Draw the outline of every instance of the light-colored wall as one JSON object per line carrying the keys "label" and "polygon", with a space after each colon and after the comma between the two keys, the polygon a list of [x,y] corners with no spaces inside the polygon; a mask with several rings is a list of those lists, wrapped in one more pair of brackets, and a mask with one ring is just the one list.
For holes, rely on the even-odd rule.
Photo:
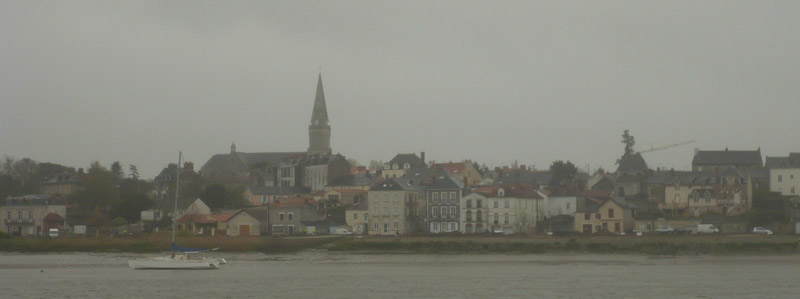
{"label": "light-colored wall", "polygon": [[[367,231],[368,217],[368,210],[351,210],[347,209],[346,212],[346,224],[351,227],[353,232],[362,234]],[[358,231],[358,227],[361,227],[360,231]],[[353,215],[357,215],[357,219],[355,216]]]}
{"label": "light-colored wall", "polygon": [[[774,192],[778,192],[785,196],[795,196],[800,194],[800,168],[795,168],[793,169],[770,169],[770,191]],[[781,180],[778,179],[780,175]]]}
{"label": "light-colored wall", "polygon": [[[47,234],[44,231],[44,217],[50,213],[54,213],[66,218],[66,205],[48,205],[44,206],[36,205],[30,206],[0,206],[0,225],[2,225],[2,230],[9,233],[16,232],[18,227],[22,227],[22,236],[33,236],[36,232],[36,228],[40,226],[41,234]],[[9,225],[6,220],[10,219],[14,221],[18,220],[20,211],[22,213],[21,218],[24,222],[13,222]],[[7,217],[10,211],[11,217]]]}
{"label": "light-colored wall", "polygon": [[[489,225],[493,230],[497,228],[502,229],[504,233],[527,233],[532,232],[535,228],[537,216],[540,220],[544,217],[543,213],[537,213],[537,208],[541,208],[544,204],[541,200],[528,198],[502,197],[489,197],[488,218]],[[505,222],[505,214],[508,214],[508,223]],[[496,225],[495,223],[495,213],[498,217]],[[505,206],[507,200],[509,204],[507,209]],[[495,208],[495,202],[497,202],[497,208]]]}
{"label": "light-colored wall", "polygon": [[[368,230],[370,235],[384,235],[405,234],[410,232],[408,216],[412,207],[406,204],[406,198],[409,192],[407,191],[371,191],[368,192],[368,203],[370,219],[369,218],[370,226]],[[384,224],[388,225],[385,231]],[[379,226],[375,229],[375,223]],[[395,229],[395,223],[397,223],[397,227]]]}
{"label": "light-colored wall", "polygon": [[239,236],[239,227],[244,224],[250,226],[250,236],[256,236],[260,235],[260,222],[256,219],[245,212],[243,212],[236,215],[229,219],[228,224],[227,234],[230,236]]}
{"label": "light-colored wall", "polygon": [[328,164],[321,164],[317,165],[306,166],[304,170],[304,174],[303,178],[304,182],[303,186],[311,188],[312,192],[319,191],[323,191],[328,182]]}
{"label": "light-colored wall", "polygon": [[[592,224],[592,234],[603,230],[603,224],[607,225],[606,229],[608,232],[617,233],[634,230],[634,226],[633,211],[630,209],[625,209],[621,206],[612,200],[608,200],[600,206],[597,213],[575,213],[575,228],[576,232],[582,233],[584,224]],[[613,217],[610,217],[609,209],[613,209]],[[620,227],[618,231],[616,229],[615,223],[619,223]],[[590,215],[589,220],[584,219],[586,214]],[[598,220],[595,214],[600,213],[600,217]],[[598,231],[598,225],[600,229]]]}
{"label": "light-colored wall", "polygon": [[544,199],[544,205],[543,212],[545,217],[551,217],[559,215],[568,215],[572,216],[576,211],[577,197],[573,196],[549,196]]}
{"label": "light-colored wall", "polygon": [[[487,207],[488,203],[488,198],[478,193],[472,193],[461,198],[460,203],[460,231],[463,233],[467,233],[467,226],[471,225],[472,229],[472,233],[482,233],[478,230],[479,224],[482,230],[486,230],[490,228],[489,224],[488,209]],[[467,210],[471,212],[471,221],[467,221],[466,214]],[[482,206],[478,209],[477,202],[480,198],[482,202]],[[481,221],[477,221],[477,213],[481,213]],[[471,201],[471,207],[468,209],[467,200]]]}

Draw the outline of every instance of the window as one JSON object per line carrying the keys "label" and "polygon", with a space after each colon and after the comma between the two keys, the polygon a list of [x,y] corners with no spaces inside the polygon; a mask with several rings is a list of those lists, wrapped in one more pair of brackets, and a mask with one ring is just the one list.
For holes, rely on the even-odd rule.
{"label": "window", "polygon": [[619,187],[618,191],[619,190],[618,194],[619,192],[619,196],[625,196],[625,192],[624,187]]}
{"label": "window", "polygon": [[793,180],[794,177],[793,174],[790,174],[790,180]]}
{"label": "window", "polygon": [[394,201],[398,201],[399,200],[399,196],[396,192],[394,195]]}
{"label": "window", "polygon": [[457,229],[457,223],[453,222],[451,223],[450,224],[450,231],[456,231]]}
{"label": "window", "polygon": [[504,224],[508,224],[509,222],[509,214],[507,213],[505,213],[504,218]]}
{"label": "window", "polygon": [[712,200],[708,197],[705,198],[705,203],[710,203],[711,201]]}
{"label": "window", "polygon": [[482,201],[481,199],[477,199],[476,202],[476,207],[478,208],[482,208]]}
{"label": "window", "polygon": [[451,206],[450,209],[450,213],[451,217],[456,217],[457,213],[456,215],[456,208],[455,206]]}
{"label": "window", "polygon": [[373,200],[377,201],[379,200],[379,196],[378,194],[374,194],[373,196]]}
{"label": "window", "polygon": [[509,208],[509,200],[505,200],[504,203],[504,208]]}
{"label": "window", "polygon": [[467,212],[466,210],[466,221],[472,221],[472,212],[468,210]]}
{"label": "window", "polygon": [[447,207],[443,206],[439,208],[441,209],[441,215],[442,217],[446,217],[447,215]]}
{"label": "window", "polygon": [[441,199],[443,200],[447,200],[447,192],[441,192]]}
{"label": "window", "polygon": [[389,200],[389,195],[388,194],[384,194],[384,200],[387,201]]}
{"label": "window", "polygon": [[432,224],[432,230],[434,231],[438,231],[439,229],[439,223],[435,222],[433,223]]}
{"label": "window", "polygon": [[353,215],[353,219],[356,220],[358,220],[358,213],[354,213]]}
{"label": "window", "polygon": [[476,220],[478,221],[482,221],[482,212],[480,211],[476,211]]}
{"label": "window", "polygon": [[376,216],[379,215],[379,208],[377,207],[374,208],[374,213]]}
{"label": "window", "polygon": [[795,194],[796,190],[795,192],[795,187],[792,187],[791,190],[791,194]]}
{"label": "window", "polygon": [[440,227],[441,229],[441,231],[446,232],[448,227],[446,222],[442,222]]}
{"label": "window", "polygon": [[379,229],[379,225],[377,222],[373,224],[373,230],[377,230]]}
{"label": "window", "polygon": [[398,207],[394,207],[394,215],[399,215],[399,209]]}
{"label": "window", "polygon": [[468,208],[472,208],[472,203],[471,205],[472,201],[469,199],[467,200],[466,201],[466,207]]}
{"label": "window", "polygon": [[600,219],[601,218],[601,214],[600,213],[596,213],[595,215],[595,219]]}
{"label": "window", "polygon": [[566,208],[568,211],[571,207],[571,204],[570,203],[566,203]]}
{"label": "window", "polygon": [[438,193],[434,192],[432,194],[432,199],[434,200],[438,200]]}
{"label": "window", "polygon": [[494,209],[495,208],[498,208],[499,207],[499,203],[496,199],[493,204]]}
{"label": "window", "polygon": [[383,226],[383,231],[384,233],[388,233],[389,225],[388,223],[384,223]]}
{"label": "window", "polygon": [[383,215],[387,215],[388,216],[389,214],[388,207],[384,207]]}
{"label": "window", "polygon": [[284,220],[284,215],[285,217],[284,213],[279,213],[279,220]]}
{"label": "window", "polygon": [[432,207],[431,212],[433,217],[437,217],[438,215],[438,211],[439,211],[437,207]]}
{"label": "window", "polygon": [[368,214],[366,213],[364,213],[363,217],[363,221],[364,219],[366,221],[368,218]]}
{"label": "window", "polygon": [[499,216],[496,212],[494,215],[494,224],[498,224],[499,222]]}
{"label": "window", "polygon": [[782,175],[778,175],[778,182],[782,182]]}
{"label": "window", "polygon": [[18,213],[18,219],[21,220],[22,218],[22,213],[20,210]]}
{"label": "window", "polygon": [[609,208],[608,211],[608,218],[614,218],[614,210],[613,208]]}
{"label": "window", "polygon": [[584,214],[584,220],[590,220],[590,215],[591,214],[588,213]]}
{"label": "window", "polygon": [[456,193],[454,192],[450,192],[450,198],[451,200],[455,200],[456,198]]}
{"label": "window", "polygon": [[676,194],[674,197],[674,203],[680,203],[681,201],[680,194]]}
{"label": "window", "polygon": [[394,228],[395,230],[399,229],[399,222],[396,221],[392,224],[394,224]]}
{"label": "window", "polygon": [[9,210],[9,212],[7,212],[7,219],[11,219],[12,218],[12,214]]}
{"label": "window", "polygon": [[289,221],[293,220],[293,213],[288,213],[288,220],[291,220]]}

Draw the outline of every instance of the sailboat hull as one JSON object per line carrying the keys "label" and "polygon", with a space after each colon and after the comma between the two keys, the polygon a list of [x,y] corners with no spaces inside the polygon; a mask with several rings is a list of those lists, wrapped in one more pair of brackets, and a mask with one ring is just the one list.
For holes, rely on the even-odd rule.
{"label": "sailboat hull", "polygon": [[198,269],[219,269],[219,262],[215,259],[189,260],[183,260],[166,258],[164,259],[142,260],[132,260],[128,261],[129,266],[134,269],[183,269],[187,270]]}

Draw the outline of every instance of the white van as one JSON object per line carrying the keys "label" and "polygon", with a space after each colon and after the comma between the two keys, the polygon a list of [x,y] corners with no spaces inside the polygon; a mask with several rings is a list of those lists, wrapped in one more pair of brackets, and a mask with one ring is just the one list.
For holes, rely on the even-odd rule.
{"label": "white van", "polygon": [[705,234],[707,233],[711,234],[720,232],[718,228],[711,224],[698,224],[697,231],[697,233]]}
{"label": "white van", "polygon": [[52,238],[57,238],[59,235],[59,230],[56,228],[53,228],[49,229],[49,237]]}

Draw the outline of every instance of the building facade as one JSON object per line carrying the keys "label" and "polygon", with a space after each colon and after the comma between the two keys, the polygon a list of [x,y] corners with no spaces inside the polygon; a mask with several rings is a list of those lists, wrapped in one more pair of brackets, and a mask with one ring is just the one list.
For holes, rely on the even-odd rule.
{"label": "building facade", "polygon": [[66,204],[64,200],[55,197],[47,194],[35,194],[16,197],[8,197],[4,206],[0,206],[0,220],[3,226],[3,230],[13,236],[32,236],[37,237],[44,236],[49,229],[54,228],[62,230],[66,228]]}

